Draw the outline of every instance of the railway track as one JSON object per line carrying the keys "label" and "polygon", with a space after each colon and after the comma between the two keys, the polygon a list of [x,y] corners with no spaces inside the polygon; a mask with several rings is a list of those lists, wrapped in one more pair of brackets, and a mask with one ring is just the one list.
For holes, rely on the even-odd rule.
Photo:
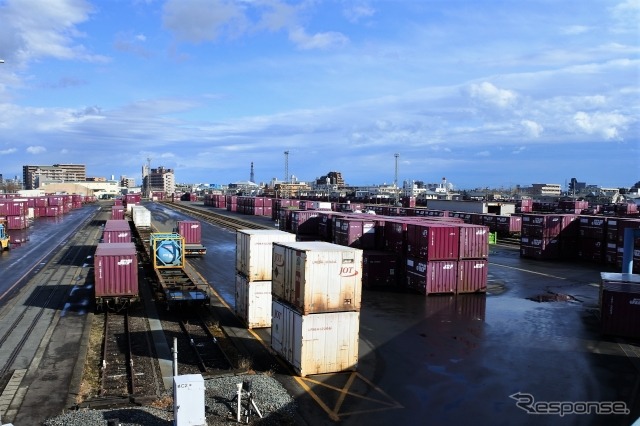
{"label": "railway track", "polygon": [[129,325],[129,311],[125,310],[120,313],[110,313],[108,310],[105,314],[105,325],[104,330],[102,363],[100,396],[122,396],[133,395],[135,392],[134,367],[132,362],[131,347],[131,339]]}
{"label": "railway track", "polygon": [[242,229],[273,229],[273,226],[268,226],[245,220],[210,211],[204,209],[176,203],[166,202],[162,202],[163,204],[168,206],[173,209],[180,211],[193,217],[210,223],[235,230]]}

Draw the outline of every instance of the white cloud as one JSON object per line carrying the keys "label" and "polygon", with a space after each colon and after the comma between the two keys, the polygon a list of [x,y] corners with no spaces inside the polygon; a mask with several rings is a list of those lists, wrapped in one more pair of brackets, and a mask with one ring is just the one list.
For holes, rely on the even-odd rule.
{"label": "white cloud", "polygon": [[6,155],[7,154],[11,154],[17,152],[17,149],[15,148],[8,148],[10,149],[2,150],[1,149],[0,154]]}
{"label": "white cloud", "polygon": [[517,97],[516,93],[512,91],[498,88],[490,82],[484,82],[479,84],[472,84],[469,88],[469,92],[471,97],[487,104],[492,104],[501,108],[505,108],[511,105],[516,101]]}
{"label": "white cloud", "polygon": [[236,36],[245,32],[248,24],[244,9],[240,3],[221,0],[193,0],[189,1],[177,0],[170,0],[165,3],[163,10],[163,24],[176,35],[178,39],[195,43],[207,41],[215,41],[224,33],[232,36]]}
{"label": "white cloud", "polygon": [[623,115],[616,113],[612,113],[598,112],[591,114],[581,111],[574,114],[574,122],[579,129],[585,133],[598,135],[602,137],[606,140],[621,140],[620,131],[625,130],[630,123],[631,119]]}
{"label": "white cloud", "polygon": [[26,148],[26,151],[31,154],[38,154],[43,153],[47,151],[45,147],[41,146],[30,146]]}
{"label": "white cloud", "polygon": [[522,146],[512,151],[513,152],[511,153],[516,155],[521,153],[526,150],[526,147]]}
{"label": "white cloud", "polygon": [[561,33],[568,35],[576,35],[585,33],[591,30],[592,28],[587,26],[577,25],[574,25],[570,26],[561,28]]}
{"label": "white cloud", "polygon": [[528,120],[522,120],[521,123],[524,129],[524,131],[526,135],[534,138],[538,138],[544,130],[543,126],[534,121]]}
{"label": "white cloud", "polygon": [[611,9],[611,14],[615,22],[615,24],[612,29],[615,32],[632,32],[637,34],[638,28],[638,22],[640,22],[640,0],[626,0],[619,3]]}
{"label": "white cloud", "polygon": [[348,43],[348,38],[342,34],[337,32],[333,32],[317,33],[313,35],[308,35],[302,27],[298,27],[289,31],[289,39],[299,48],[304,50],[317,49],[328,49],[328,48],[344,46]]}
{"label": "white cloud", "polygon": [[485,150],[486,151],[481,151],[477,153],[476,152],[476,156],[483,157],[488,157],[490,156],[490,152]]}
{"label": "white cloud", "polygon": [[374,8],[367,4],[351,4],[350,2],[343,12],[346,18],[351,22],[356,23],[363,18],[369,18],[373,16],[376,12]]}
{"label": "white cloud", "polygon": [[78,44],[77,40],[86,36],[78,30],[78,25],[82,24],[89,19],[94,10],[91,4],[83,0],[61,0],[54,2],[44,2],[37,0],[7,0],[0,8],[0,16],[2,20],[2,27],[0,35],[3,40],[5,50],[14,51],[17,63],[24,63],[45,57],[52,57],[65,60],[81,60],[93,62],[105,62],[109,60],[104,56],[92,54],[84,45]]}

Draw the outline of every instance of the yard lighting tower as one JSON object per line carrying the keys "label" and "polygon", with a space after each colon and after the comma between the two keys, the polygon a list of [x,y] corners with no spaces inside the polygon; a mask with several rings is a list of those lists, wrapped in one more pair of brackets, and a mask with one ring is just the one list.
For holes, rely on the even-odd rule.
{"label": "yard lighting tower", "polygon": [[288,161],[289,151],[285,151],[284,153],[285,157],[285,168],[284,172],[285,176],[284,177],[284,181],[285,183],[289,183],[289,178]]}

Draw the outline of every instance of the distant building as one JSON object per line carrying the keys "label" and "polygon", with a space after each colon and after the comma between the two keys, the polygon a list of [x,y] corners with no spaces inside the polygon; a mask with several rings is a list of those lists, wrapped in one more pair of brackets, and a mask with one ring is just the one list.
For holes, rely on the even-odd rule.
{"label": "distant building", "polygon": [[167,195],[175,193],[176,188],[174,172],[173,169],[166,169],[162,166],[150,170],[145,166],[143,169],[143,188],[145,188],[145,193],[161,192]]}
{"label": "distant building", "polygon": [[44,183],[83,182],[87,180],[86,175],[86,166],[75,164],[55,164],[51,166],[23,165],[23,181],[25,189],[36,189]]}
{"label": "distant building", "polygon": [[316,185],[334,185],[341,189],[346,185],[343,178],[341,172],[332,171],[326,175],[322,176],[316,180]]}
{"label": "distant building", "polygon": [[135,183],[135,179],[133,178],[129,178],[125,176],[122,176],[120,179],[120,185],[125,188],[132,188],[136,186]]}
{"label": "distant building", "polygon": [[534,196],[560,196],[562,191],[561,184],[532,184],[532,185],[529,191],[529,195]]}

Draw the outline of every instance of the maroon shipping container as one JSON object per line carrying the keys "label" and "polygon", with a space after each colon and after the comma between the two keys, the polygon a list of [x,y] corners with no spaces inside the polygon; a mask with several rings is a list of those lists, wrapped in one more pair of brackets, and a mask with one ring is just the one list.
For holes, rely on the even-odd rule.
{"label": "maroon shipping container", "polygon": [[319,222],[318,211],[308,210],[293,210],[291,214],[291,228],[294,233],[302,235],[317,235],[319,231],[318,224]]}
{"label": "maroon shipping container", "polygon": [[393,252],[400,254],[406,253],[406,236],[408,221],[392,220],[388,220],[384,222],[384,231],[383,235],[384,243],[384,249]]}
{"label": "maroon shipping container", "polygon": [[125,210],[123,206],[112,206],[111,213],[111,219],[114,220],[124,220],[125,218]]}
{"label": "maroon shipping container", "polygon": [[202,228],[200,222],[195,220],[181,220],[177,222],[177,231],[185,240],[185,244],[201,244]]}
{"label": "maroon shipping container", "polygon": [[26,215],[21,215],[17,216],[6,216],[7,222],[7,229],[12,230],[16,230],[25,229],[29,227],[29,221]]}
{"label": "maroon shipping container", "polygon": [[363,271],[362,284],[364,288],[374,289],[375,288],[394,288],[398,286],[399,274],[401,267],[399,255],[395,253],[380,251],[365,250],[363,253]]}
{"label": "maroon shipping container", "polygon": [[604,241],[606,235],[607,219],[606,217],[590,216],[580,216],[578,220],[579,226],[579,235],[584,238],[595,239],[600,239]]}
{"label": "maroon shipping container", "polygon": [[48,198],[46,197],[35,197],[34,202],[34,207],[46,207],[49,205],[48,202]]}
{"label": "maroon shipping container", "polygon": [[333,217],[334,224],[333,235],[333,243],[340,245],[361,249],[376,249],[376,220],[366,220],[357,218],[345,217]]}
{"label": "maroon shipping container", "polygon": [[558,259],[561,257],[560,244],[560,240],[556,238],[541,238],[522,236],[520,243],[520,253],[521,257],[533,258],[536,259]]}
{"label": "maroon shipping container", "polygon": [[636,339],[640,337],[640,278],[630,274],[607,274],[610,275],[621,275],[620,281],[613,279],[604,279],[601,283],[600,311],[601,313],[601,329],[603,334],[621,337]]}
{"label": "maroon shipping container", "polygon": [[458,225],[448,225],[444,223],[423,223],[409,223],[407,226],[407,255],[426,260],[454,260],[458,259],[459,253],[460,237]]}
{"label": "maroon shipping container", "polygon": [[495,230],[500,234],[518,234],[521,232],[522,220],[522,216],[512,215],[508,216],[504,215],[496,216],[496,221]]}
{"label": "maroon shipping container", "polygon": [[458,261],[458,275],[456,293],[473,293],[486,292],[487,288],[488,272],[488,261],[484,259],[468,259]]}
{"label": "maroon shipping container", "polygon": [[132,234],[130,225],[128,220],[115,220],[107,220],[104,227],[102,241],[104,243],[128,243],[132,241]]}
{"label": "maroon shipping container", "polygon": [[458,225],[460,239],[459,244],[459,259],[484,259],[488,257],[489,249],[489,230],[487,226],[468,224],[463,223]]}
{"label": "maroon shipping container", "polygon": [[139,294],[138,289],[138,265],[135,243],[99,243],[96,249],[94,258],[95,292],[96,302],[101,303],[103,298],[117,298],[121,297],[126,298],[130,297],[137,298]]}
{"label": "maroon shipping container", "polygon": [[541,238],[554,238],[562,235],[573,236],[578,236],[579,222],[576,221],[578,216],[566,214],[564,215],[547,215],[527,214],[522,216],[522,235]]}
{"label": "maroon shipping container", "polygon": [[585,238],[580,238],[578,245],[578,259],[585,261],[599,263],[603,263],[605,258],[605,251],[606,245],[603,239]]}
{"label": "maroon shipping container", "polygon": [[13,199],[0,200],[0,215],[5,216],[17,216],[26,215],[28,212],[28,200],[17,201]]}
{"label": "maroon shipping container", "polygon": [[407,288],[414,290],[426,295],[433,294],[438,294],[455,293],[457,286],[457,261],[446,261],[442,260],[428,261],[423,259],[412,257],[407,257],[405,263],[405,268],[406,284]]}
{"label": "maroon shipping container", "polygon": [[624,218],[626,219],[619,219],[617,226],[617,239],[618,247],[624,247],[624,239],[625,229],[640,229],[640,219],[630,219]]}

